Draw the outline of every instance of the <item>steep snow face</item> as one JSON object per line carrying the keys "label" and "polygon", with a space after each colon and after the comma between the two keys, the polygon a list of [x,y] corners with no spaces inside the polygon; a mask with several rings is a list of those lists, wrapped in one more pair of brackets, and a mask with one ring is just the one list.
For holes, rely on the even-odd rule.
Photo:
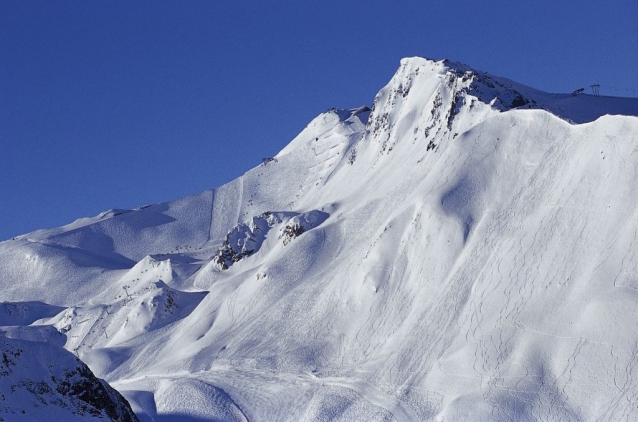
{"label": "steep snow face", "polygon": [[85,421],[90,420],[128,422],[138,421],[129,404],[119,393],[93,375],[88,367],[66,350],[47,343],[21,340],[2,336],[0,342],[2,357],[0,364],[0,421]]}
{"label": "steep snow face", "polygon": [[130,211],[114,210],[55,229],[43,230],[0,243],[0,284],[10,309],[32,303],[15,321],[14,332],[30,331],[33,340],[63,339],[65,345],[127,397],[140,418],[170,420],[439,420],[451,421],[606,420],[638,418],[633,398],[636,394],[637,296],[635,270],[638,190],[638,100],[546,93],[451,62],[413,58],[403,60],[395,76],[377,95],[370,109],[330,110],[315,118],[287,147],[230,184],[194,196]]}

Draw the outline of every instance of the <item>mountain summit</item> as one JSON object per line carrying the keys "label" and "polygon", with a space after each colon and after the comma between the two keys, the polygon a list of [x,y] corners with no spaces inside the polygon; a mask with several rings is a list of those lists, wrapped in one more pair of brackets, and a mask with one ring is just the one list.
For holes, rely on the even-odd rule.
{"label": "mountain summit", "polygon": [[549,94],[451,62],[409,57],[369,107],[322,112],[281,152],[224,186],[170,202],[126,210],[113,210],[57,228],[37,231],[0,243],[0,284],[5,302],[31,302],[30,318],[9,319],[5,325],[19,325],[23,336],[50,329],[65,335],[64,345],[128,399],[140,420],[367,420],[400,421],[625,420],[638,418],[634,397],[638,394],[636,345],[638,196],[638,100],[574,94]]}

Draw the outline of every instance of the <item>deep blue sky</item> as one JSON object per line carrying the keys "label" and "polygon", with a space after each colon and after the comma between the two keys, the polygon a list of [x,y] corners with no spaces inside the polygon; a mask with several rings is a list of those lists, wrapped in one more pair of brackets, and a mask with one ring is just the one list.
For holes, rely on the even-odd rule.
{"label": "deep blue sky", "polygon": [[600,82],[602,95],[638,96],[637,0],[519,0],[319,1],[56,1],[2,0],[0,6],[0,240],[40,228],[53,227],[112,208],[128,208],[169,200],[226,183],[281,150],[314,116],[331,107],[348,108],[370,103],[378,90],[390,80],[402,57],[415,55],[456,60],[485,71],[551,92],[566,92]]}

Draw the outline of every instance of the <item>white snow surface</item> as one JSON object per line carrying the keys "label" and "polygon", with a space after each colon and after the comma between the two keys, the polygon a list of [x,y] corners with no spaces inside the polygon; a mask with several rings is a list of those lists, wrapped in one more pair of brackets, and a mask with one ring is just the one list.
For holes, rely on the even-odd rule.
{"label": "white snow surface", "polygon": [[[545,93],[447,61],[405,58],[395,76],[377,95],[370,109],[330,110],[318,116],[276,156],[228,184],[196,195],[134,210],[113,210],[54,229],[41,230],[0,243],[0,287],[5,302],[0,317],[4,324],[55,328],[66,336],[65,346],[126,397],[142,421],[469,421],[585,421],[638,420],[638,99]],[[5,316],[6,308],[30,304],[20,316]]]}

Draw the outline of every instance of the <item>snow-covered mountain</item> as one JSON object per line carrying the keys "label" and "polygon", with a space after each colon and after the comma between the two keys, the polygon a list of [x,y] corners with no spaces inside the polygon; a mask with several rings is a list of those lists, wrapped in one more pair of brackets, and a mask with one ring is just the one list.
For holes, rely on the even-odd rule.
{"label": "snow-covered mountain", "polygon": [[174,201],[130,210],[113,210],[54,229],[41,230],[0,243],[0,287],[6,302],[39,302],[37,322],[28,318],[5,324],[63,333],[65,346],[126,397],[142,421],[184,421],[369,420],[400,421],[581,421],[638,419],[638,241],[638,100],[567,94],[549,94],[451,62],[406,58],[391,81],[377,94],[371,109],[331,110],[319,115],[282,151],[227,185]]}

